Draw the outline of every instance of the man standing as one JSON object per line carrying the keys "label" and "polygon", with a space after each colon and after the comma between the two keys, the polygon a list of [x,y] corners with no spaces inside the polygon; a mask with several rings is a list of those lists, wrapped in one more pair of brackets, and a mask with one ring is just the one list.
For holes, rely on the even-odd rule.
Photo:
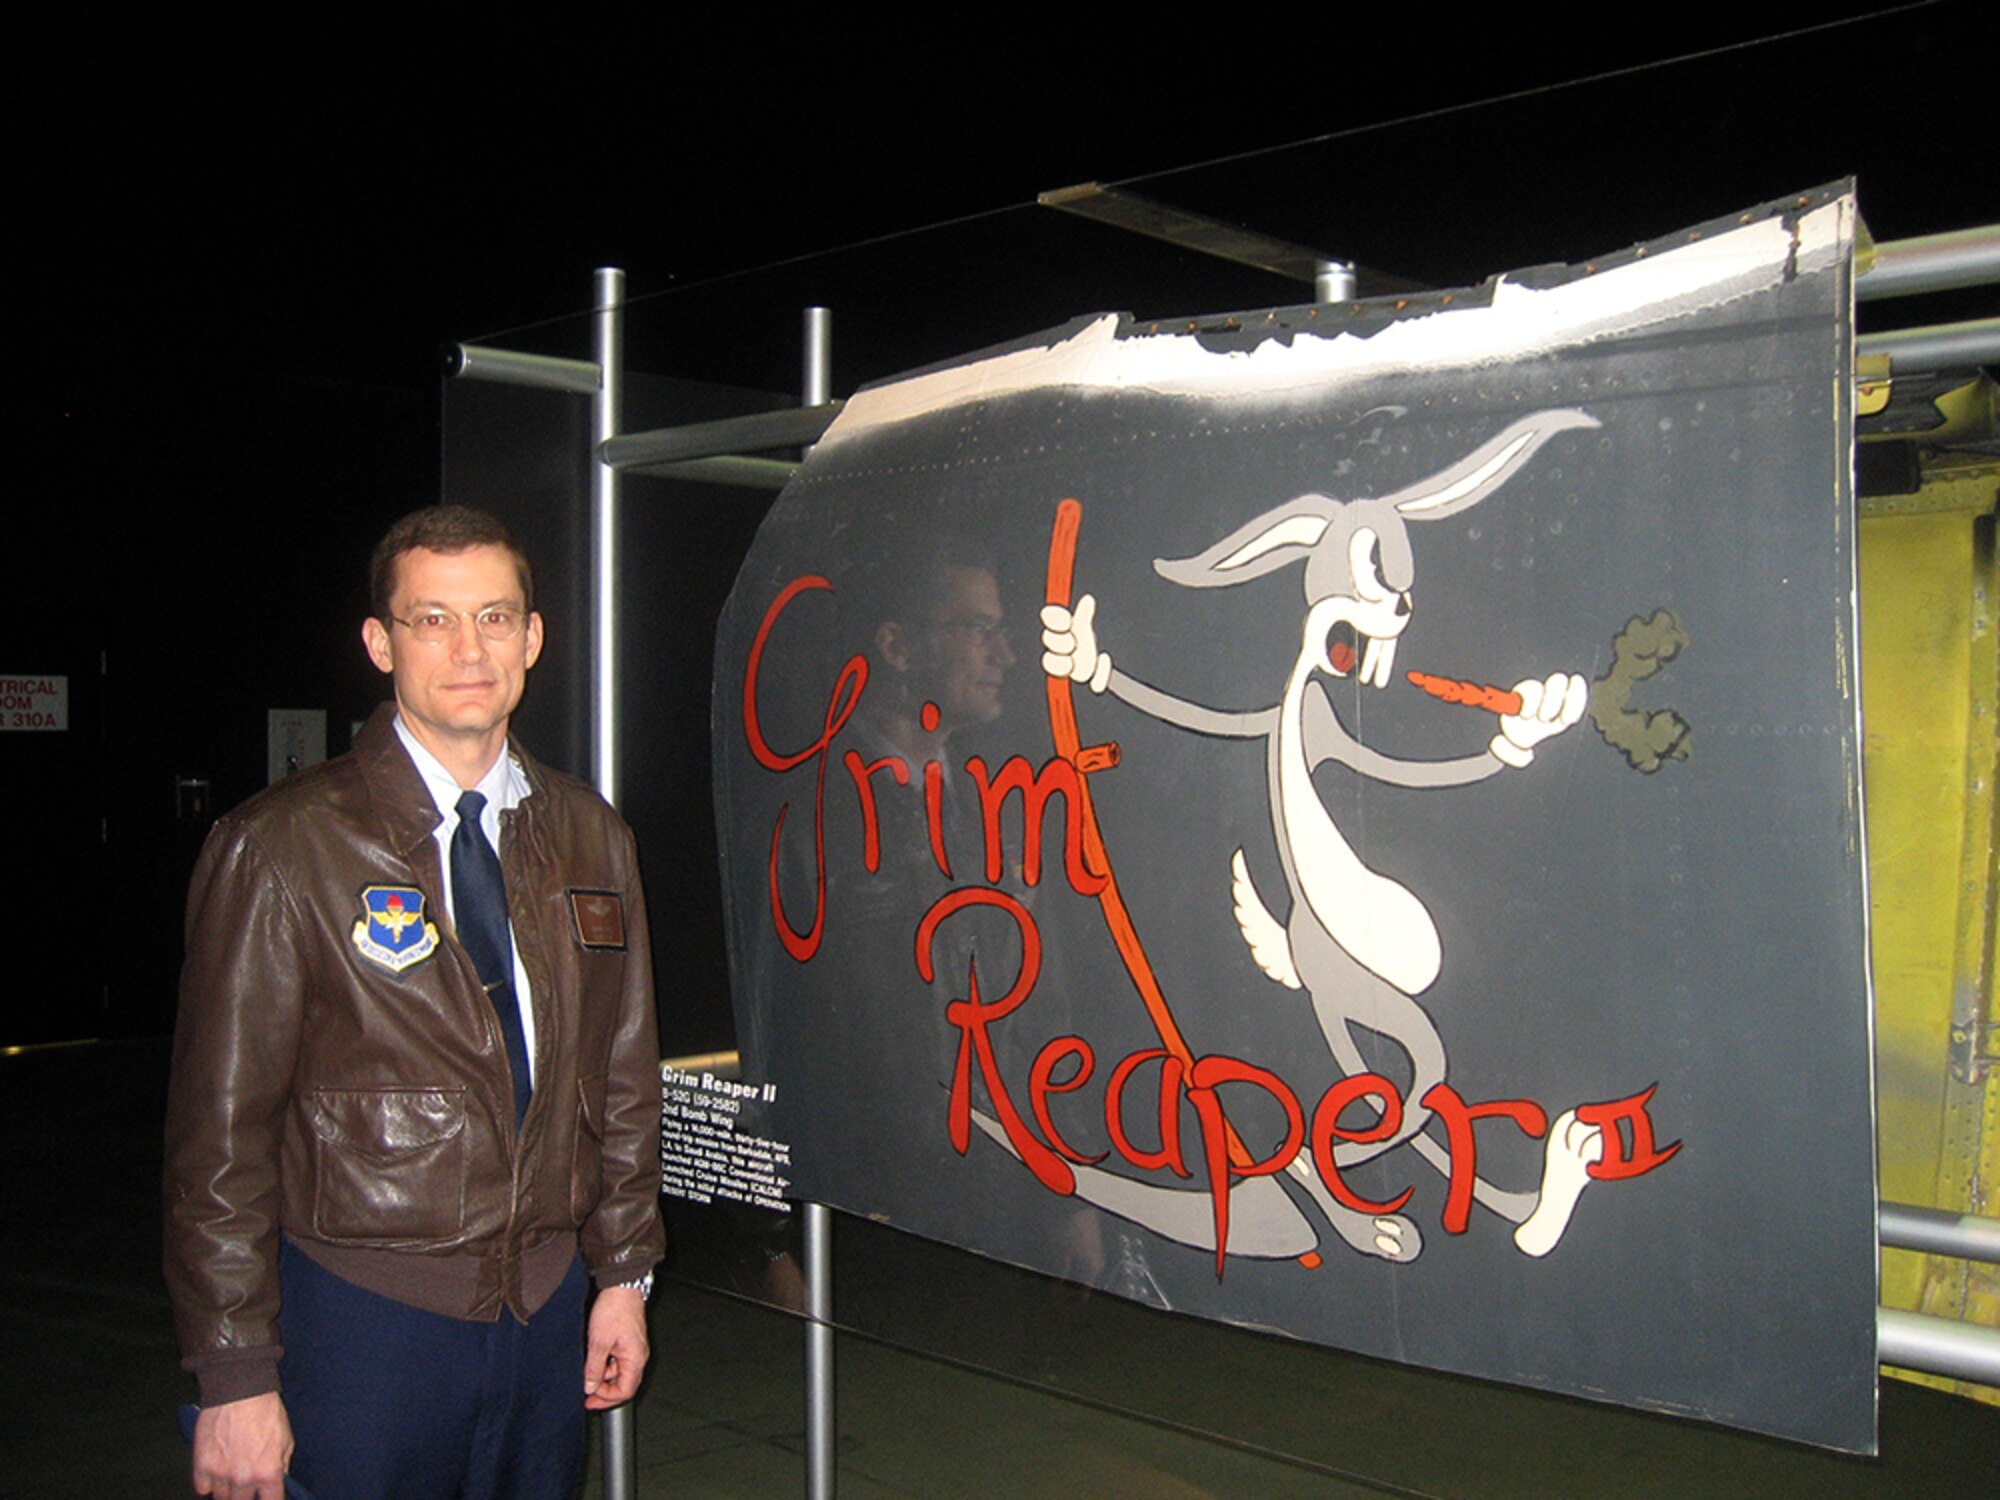
{"label": "man standing", "polygon": [[657,1206],[658,1054],[644,907],[630,830],[589,787],[534,763],[506,731],[543,641],[528,563],[496,518],[444,505],[405,516],[376,547],[364,646],[395,688],[346,755],[273,787],[217,822],[192,881],[167,1130],[165,1267],[183,1353],[203,1392],[192,1457],[194,1490],[226,1500],[280,1500],[288,1466],[322,1500],[561,1500],[572,1492],[581,1455],[582,1409],[615,1406],[636,1392],[648,1355],[643,1297],[664,1244]]}

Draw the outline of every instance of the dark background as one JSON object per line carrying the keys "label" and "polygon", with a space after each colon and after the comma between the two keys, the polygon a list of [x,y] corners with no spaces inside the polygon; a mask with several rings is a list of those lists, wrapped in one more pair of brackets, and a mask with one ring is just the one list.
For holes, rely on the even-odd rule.
{"label": "dark background", "polygon": [[[584,356],[590,268],[624,265],[635,297],[628,363],[663,376],[776,392],[797,390],[799,307],[835,308],[835,390],[1109,307],[1156,318],[1305,300],[1305,288],[1033,207],[1035,193],[1089,179],[1113,181],[1430,286],[1461,285],[1519,265],[1579,259],[1852,173],[1869,226],[1885,240],[2000,220],[1991,149],[1991,9],[1947,0],[1897,9],[1793,4],[1728,16],[1505,13],[1472,24],[1408,15],[1335,16],[1322,30],[1243,14],[1204,14],[1202,30],[981,13],[919,14],[898,30],[689,17],[440,22],[300,12],[280,31],[219,15],[38,19],[18,42],[15,318],[29,404],[27,463],[7,519],[8,588],[0,593],[0,671],[68,674],[72,730],[0,737],[15,913],[28,913],[3,1043],[162,1032],[170,1026],[181,888],[208,817],[262,784],[266,708],[326,707],[333,751],[382,691],[355,642],[367,548],[391,518],[441,492],[441,343],[468,338]],[[705,687],[714,614],[763,497],[705,492],[648,513],[634,541],[661,559],[645,640],[657,760],[628,772],[654,892],[708,893]],[[723,1043],[719,918],[692,910],[678,945],[666,1046],[675,1051]],[[1864,327],[1991,313],[1991,292],[1864,309]],[[210,807],[176,816],[176,777],[208,778]],[[552,620],[554,664],[577,662],[575,616]],[[572,687],[545,666],[532,699],[543,715]]]}

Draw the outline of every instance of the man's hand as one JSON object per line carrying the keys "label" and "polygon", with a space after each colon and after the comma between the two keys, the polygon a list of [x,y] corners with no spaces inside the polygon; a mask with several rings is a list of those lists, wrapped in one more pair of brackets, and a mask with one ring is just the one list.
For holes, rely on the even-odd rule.
{"label": "man's hand", "polygon": [[192,1484],[195,1493],[217,1500],[284,1500],[284,1480],[295,1445],[281,1396],[272,1392],[202,1410],[197,1417],[193,1441]]}
{"label": "man's hand", "polygon": [[650,1355],[645,1312],[645,1299],[636,1288],[614,1287],[599,1291],[589,1314],[584,1375],[585,1408],[600,1411],[623,1403],[636,1394]]}

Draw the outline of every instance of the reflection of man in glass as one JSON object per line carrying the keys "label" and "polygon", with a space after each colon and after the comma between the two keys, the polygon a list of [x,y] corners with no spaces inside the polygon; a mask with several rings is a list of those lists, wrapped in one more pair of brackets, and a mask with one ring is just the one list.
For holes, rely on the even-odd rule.
{"label": "reflection of man in glass", "polygon": [[[944,547],[914,564],[904,579],[878,579],[882,586],[869,601],[877,618],[871,637],[876,670],[863,705],[878,731],[913,763],[939,754],[945,741],[959,729],[991,723],[1001,717],[1003,679],[1016,661],[1005,629],[996,574],[990,560],[971,547]],[[924,723],[926,703],[936,706],[937,723],[929,733]]]}
{"label": "reflection of man in glass", "polygon": [[[884,923],[885,952],[906,949],[918,921],[934,901],[954,885],[983,881],[985,852],[976,794],[968,781],[956,735],[994,724],[1003,716],[1006,674],[1017,663],[1005,627],[996,566],[982,544],[956,532],[938,531],[903,535],[844,584],[848,618],[841,645],[867,643],[870,671],[861,702],[843,737],[843,746],[871,764],[900,760],[900,767],[875,773],[872,783],[879,832],[880,866],[871,872],[850,861],[832,861],[831,880],[845,895],[833,908],[848,924]],[[926,772],[937,777],[937,834],[951,871],[941,869],[927,812]]]}
{"label": "reflection of man in glass", "polygon": [[[841,1070],[846,1079],[865,1079],[877,1099],[903,1098],[911,1111],[902,1129],[875,1135],[898,1140],[913,1172],[933,1184],[940,1173],[961,1173],[945,1131],[945,1094],[963,1038],[945,1020],[945,1000],[966,995],[973,968],[988,999],[1009,986],[1024,962],[1020,934],[1014,924],[985,909],[962,909],[937,930],[930,947],[939,984],[922,990],[909,970],[911,940],[932,904],[952,888],[986,884],[986,827],[958,733],[992,726],[1003,716],[1006,675],[1017,663],[1006,630],[993,557],[974,541],[946,534],[912,542],[928,551],[878,560],[858,601],[870,649],[870,675],[847,741],[869,762],[891,753],[905,758],[911,777],[908,791],[877,778],[880,869],[867,874],[853,861],[835,865],[830,920],[843,921],[868,964],[848,982],[874,1012],[854,1021],[860,1051]],[[1031,1014],[989,1035],[1000,1070],[1019,1087],[1044,1039],[1073,1029],[1062,953],[1044,947]],[[1066,1275],[1089,1283],[1101,1280],[1105,1259],[1098,1211],[1080,1202],[1044,1205],[1052,1224],[1042,1232],[1062,1244]],[[1030,911],[1042,905],[1043,891],[1023,884],[1021,822],[1002,816],[1002,888]],[[939,830],[953,873],[939,869],[919,790],[927,760],[940,763]],[[1010,1169],[974,1133],[981,1164],[1011,1181]],[[999,742],[977,751],[995,765],[1023,747]],[[982,1084],[975,1086],[975,1109],[993,1109]]]}
{"label": "reflection of man in glass", "polygon": [[[1017,663],[1005,629],[996,566],[982,546],[946,532],[907,533],[837,585],[843,620],[828,642],[836,662],[865,644],[870,671],[860,704],[836,744],[837,755],[855,754],[864,765],[901,761],[900,775],[884,768],[870,776],[878,842],[876,868],[864,867],[856,802],[837,768],[828,795],[828,925],[841,936],[814,961],[813,977],[827,982],[822,1001],[812,1010],[811,1068],[801,1065],[792,1087],[823,1078],[840,1096],[820,1107],[849,1136],[817,1143],[826,1152],[880,1150],[884,1140],[904,1143],[890,1160],[919,1183],[954,1159],[944,1127],[944,1087],[951,1075],[958,1034],[945,1024],[943,1002],[920,990],[910,953],[923,913],[953,885],[983,882],[984,856],[977,797],[950,742],[959,731],[993,724],[1002,716],[1005,675]],[[937,962],[962,991],[976,948],[990,980],[1019,968],[1019,941],[987,912],[972,912],[952,923],[938,945]],[[760,1228],[762,1296],[779,1306],[804,1306],[791,1219],[771,1218]],[[955,874],[949,877],[938,865],[925,811],[925,767],[934,762],[939,776],[939,834]],[[785,875],[790,889],[809,890],[812,872],[794,868]],[[786,846],[792,857],[812,846],[800,839]]]}
{"label": "reflection of man in glass", "polygon": [[[866,767],[875,858],[871,866],[859,858],[864,842],[858,797],[828,797],[828,862],[828,927],[844,935],[839,947],[854,971],[841,976],[837,1004],[859,1007],[839,1044],[862,1050],[851,1066],[930,1116],[934,1090],[950,1078],[957,1034],[945,1025],[944,1008],[921,990],[912,958],[915,933],[929,909],[952,888],[985,882],[984,828],[959,735],[995,725],[1002,716],[1008,671],[1017,663],[1005,630],[997,570],[985,546],[964,534],[941,528],[903,531],[836,586],[846,608],[838,649],[866,646],[870,669],[861,700],[836,746],[851,772]],[[1020,962],[1018,941],[998,915],[980,910],[954,917],[941,931],[933,958],[961,989],[975,948],[983,953],[981,981],[1004,986]],[[896,1024],[880,997],[889,989],[905,989],[934,1024]],[[1002,857],[1010,875],[1019,862],[1011,846]],[[914,1097],[904,1093],[916,1077],[926,1081]]]}

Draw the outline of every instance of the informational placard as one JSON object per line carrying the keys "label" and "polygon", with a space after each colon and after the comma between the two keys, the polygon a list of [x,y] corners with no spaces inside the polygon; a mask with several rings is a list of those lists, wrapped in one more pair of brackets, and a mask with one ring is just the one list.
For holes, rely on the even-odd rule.
{"label": "informational placard", "polygon": [[749,1085],[709,1072],[662,1067],[662,1189],[667,1195],[699,1203],[729,1202],[789,1212],[788,1194],[792,1193],[790,1147],[761,1133],[777,1090],[774,1084]]}
{"label": "informational placard", "polygon": [[59,731],[68,729],[68,677],[63,675],[0,674],[0,731]]}
{"label": "informational placard", "polygon": [[792,1144],[788,1192],[1162,1306],[1380,1356],[1867,1451],[1874,1445],[1874,1167],[1853,602],[1851,194],[1832,187],[1577,267],[1539,268],[1448,295],[1146,323],[1100,316],[859,392],[770,513],[719,626],[713,730],[744,1088],[771,1088],[770,1133]]}

